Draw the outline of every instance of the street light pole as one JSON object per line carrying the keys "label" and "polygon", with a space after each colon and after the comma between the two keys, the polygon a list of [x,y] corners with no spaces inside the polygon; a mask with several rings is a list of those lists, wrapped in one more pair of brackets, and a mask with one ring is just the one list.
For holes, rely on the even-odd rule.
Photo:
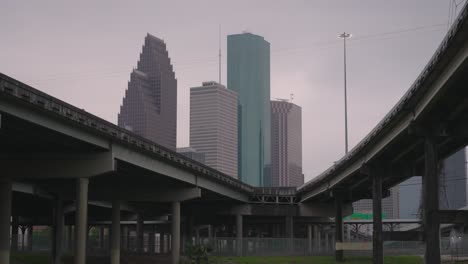
{"label": "street light pole", "polygon": [[348,129],[347,110],[347,74],[346,55],[346,39],[351,37],[352,35],[348,33],[345,32],[341,34],[338,37],[343,39],[344,47],[343,45],[344,51],[344,103],[345,123],[345,154],[349,153],[348,152]]}

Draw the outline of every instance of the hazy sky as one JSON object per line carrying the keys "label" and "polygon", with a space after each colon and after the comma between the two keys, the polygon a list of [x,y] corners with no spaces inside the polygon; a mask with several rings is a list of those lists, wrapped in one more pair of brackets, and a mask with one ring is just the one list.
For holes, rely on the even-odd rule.
{"label": "hazy sky", "polygon": [[205,81],[218,79],[218,26],[222,27],[222,47],[223,51],[222,80],[226,81],[226,35],[248,31],[265,37],[271,44],[271,98],[288,98],[294,93],[294,102],[303,108],[303,164],[306,180],[312,179],[344,154],[343,81],[343,46],[337,35],[346,30],[354,35],[348,44],[348,92],[350,147],[355,146],[391,108],[410,86],[430,58],[445,34],[449,17],[449,0],[402,0],[282,1],[265,0],[197,1],[87,1],[46,1],[0,0],[0,71],[32,86],[114,123],[125,91],[131,70],[135,67],[147,32],[165,40],[178,80],[178,126],[177,145],[181,147],[189,145],[189,89]]}

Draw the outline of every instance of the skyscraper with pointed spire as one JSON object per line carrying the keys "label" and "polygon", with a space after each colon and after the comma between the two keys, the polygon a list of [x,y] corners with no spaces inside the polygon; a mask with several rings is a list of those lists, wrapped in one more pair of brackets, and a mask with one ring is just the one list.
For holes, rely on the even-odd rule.
{"label": "skyscraper with pointed spire", "polygon": [[177,83],[169,55],[164,41],[150,34],[147,34],[137,66],[132,72],[128,84],[128,88],[125,93],[118,117],[118,125],[134,132],[165,147],[175,150],[176,146],[177,110]]}

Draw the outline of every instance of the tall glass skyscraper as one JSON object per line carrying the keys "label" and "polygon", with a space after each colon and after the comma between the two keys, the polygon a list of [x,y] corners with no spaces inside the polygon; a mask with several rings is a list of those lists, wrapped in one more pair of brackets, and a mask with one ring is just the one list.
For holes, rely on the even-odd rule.
{"label": "tall glass skyscraper", "polygon": [[271,118],[270,109],[270,44],[263,37],[249,33],[229,35],[227,39],[227,70],[228,88],[237,92],[238,96],[238,169],[239,177],[242,181],[254,186],[271,186],[271,180],[270,176],[271,164],[270,141]]}

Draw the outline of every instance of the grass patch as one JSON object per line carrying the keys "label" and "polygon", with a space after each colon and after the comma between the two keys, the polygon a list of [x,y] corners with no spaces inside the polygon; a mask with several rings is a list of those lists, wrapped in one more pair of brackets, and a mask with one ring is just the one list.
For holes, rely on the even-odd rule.
{"label": "grass patch", "polygon": [[[214,263],[223,264],[336,264],[334,257],[328,256],[321,256],[287,257],[271,257],[267,256],[265,257],[213,257]],[[423,259],[419,257],[415,256],[386,256],[384,262],[386,264],[423,264]],[[343,263],[344,264],[372,264],[372,257],[347,257]]]}
{"label": "grass patch", "polygon": [[47,264],[51,263],[51,258],[50,256],[46,254],[30,253],[14,253],[11,255],[11,259],[12,263],[27,264]]}

